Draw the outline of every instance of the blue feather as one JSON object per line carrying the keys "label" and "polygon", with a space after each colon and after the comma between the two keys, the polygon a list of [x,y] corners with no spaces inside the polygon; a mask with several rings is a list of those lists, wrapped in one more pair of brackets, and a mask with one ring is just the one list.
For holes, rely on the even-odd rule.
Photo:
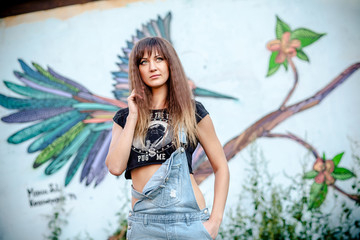
{"label": "blue feather", "polygon": [[67,186],[70,182],[80,166],[83,161],[87,158],[89,153],[93,147],[99,137],[101,133],[100,131],[96,132],[92,132],[90,136],[88,137],[86,141],[80,148],[76,156],[68,170],[65,181],[65,186]]}
{"label": "blue feather", "polygon": [[126,64],[130,63],[128,61],[128,58],[124,57],[118,55],[118,57],[122,62],[122,63]]}
{"label": "blue feather", "polygon": [[161,20],[160,16],[158,16],[157,23],[158,26],[161,33],[161,36],[166,39],[166,35],[164,25],[162,19]]}
{"label": "blue feather", "polygon": [[49,99],[45,100],[41,99],[22,99],[10,97],[0,94],[0,105],[8,109],[29,109],[50,108],[54,108],[70,106],[79,102],[73,99]]}
{"label": "blue feather", "polygon": [[136,35],[138,39],[141,39],[145,37],[145,36],[140,30],[136,30]]}
{"label": "blue feather", "polygon": [[128,73],[126,72],[112,72],[112,73],[115,77],[124,78],[128,78]]}

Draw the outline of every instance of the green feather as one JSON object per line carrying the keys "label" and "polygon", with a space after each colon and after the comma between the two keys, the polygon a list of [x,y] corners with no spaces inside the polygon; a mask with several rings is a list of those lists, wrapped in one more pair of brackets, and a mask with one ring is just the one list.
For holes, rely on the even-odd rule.
{"label": "green feather", "polygon": [[52,75],[47,71],[44,69],[39,65],[35,63],[33,63],[33,65],[38,71],[39,72],[46,77],[52,81],[55,82],[59,83],[65,86],[73,91],[77,93],[80,91],[79,89],[67,83],[62,80],[57,78]]}
{"label": "green feather", "polygon": [[14,71],[16,75],[20,75],[19,76],[35,83],[42,86],[53,89],[58,89],[64,91],[65,91],[74,95],[76,95],[77,92],[74,91],[66,86],[56,82],[52,81],[47,78],[40,80],[37,79],[30,76],[30,75],[16,71]]}
{"label": "green feather", "polygon": [[36,168],[44,163],[50,159],[59,155],[66,146],[73,141],[73,140],[83,129],[85,125],[83,122],[79,122],[74,126],[67,132],[65,134],[58,138],[41,152],[37,157],[34,162],[33,167]]}
{"label": "green feather", "polygon": [[48,166],[45,170],[45,175],[50,175],[58,171],[74,154],[81,146],[84,143],[91,132],[91,129],[96,125],[94,124],[89,124],[84,127],[68,145],[62,151]]}
{"label": "green feather", "polygon": [[80,121],[81,121],[85,118],[83,114],[78,113],[73,117],[75,118],[70,118],[65,121],[61,121],[58,126],[57,128],[56,128],[52,131],[45,134],[37,139],[29,146],[28,151],[30,153],[43,149],[53,142],[57,137],[62,135],[66,132],[72,127]]}

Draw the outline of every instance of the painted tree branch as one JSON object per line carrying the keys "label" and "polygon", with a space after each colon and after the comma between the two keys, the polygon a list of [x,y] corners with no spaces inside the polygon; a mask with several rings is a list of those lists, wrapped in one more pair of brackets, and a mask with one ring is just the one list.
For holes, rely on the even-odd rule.
{"label": "painted tree branch", "polygon": [[319,154],[318,153],[314,147],[300,138],[295,135],[291,133],[285,134],[276,134],[272,133],[264,132],[263,137],[267,137],[276,138],[274,137],[287,138],[293,140],[297,142],[312,152],[315,158],[315,159],[320,158]]}
{"label": "painted tree branch", "polygon": [[288,94],[284,101],[280,107],[281,110],[284,110],[285,108],[286,103],[287,103],[294,91],[298,83],[298,73],[296,68],[291,58],[292,57],[288,57],[287,59],[294,73],[294,80],[295,78],[294,84],[292,88]]}
{"label": "painted tree branch", "polygon": [[[293,140],[297,142],[303,146],[311,151],[316,159],[321,158],[314,147],[308,143],[291,133],[285,134],[284,134],[265,133],[264,133],[263,137],[271,137],[271,138],[275,137],[286,138]],[[340,192],[340,193],[357,202],[360,202],[360,196],[347,193],[334,184],[332,184],[328,185],[332,187],[336,190]]]}
{"label": "painted tree branch", "polygon": [[356,201],[356,202],[360,203],[360,196],[356,195],[349,194],[345,192],[337,186],[334,183],[333,185],[329,185],[331,186],[338,191],[345,195],[352,200]]}
{"label": "painted tree branch", "polygon": [[[246,147],[246,146],[259,137],[263,137],[264,133],[268,133],[279,124],[288,118],[298,113],[317,105],[329,94],[357,70],[360,68],[360,62],[352,65],[346,69],[338,76],[322,89],[312,96],[306,99],[294,104],[270,113],[254,123],[243,132],[226,143],[223,148],[228,161],[232,159],[236,154]],[[204,153],[203,157],[199,160],[201,163],[198,168],[194,171],[194,175],[197,182],[199,184],[209,176],[213,172],[210,163],[207,159]]]}

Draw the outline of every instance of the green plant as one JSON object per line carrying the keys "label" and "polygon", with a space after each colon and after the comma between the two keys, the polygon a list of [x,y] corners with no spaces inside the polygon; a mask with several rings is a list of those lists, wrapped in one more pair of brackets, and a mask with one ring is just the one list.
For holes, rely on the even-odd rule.
{"label": "green plant", "polygon": [[[354,202],[350,202],[346,199],[334,192],[334,207],[328,212],[324,210],[330,207],[326,205],[316,208],[312,208],[310,197],[310,183],[304,179],[306,163],[303,164],[303,172],[293,177],[286,176],[290,179],[291,184],[287,186],[275,184],[274,179],[267,170],[267,162],[262,153],[254,143],[250,148],[250,159],[246,179],[242,187],[243,189],[237,206],[229,211],[219,233],[219,238],[228,240],[232,239],[236,240],[247,239],[348,239],[359,239],[360,225],[360,216],[356,214],[356,207]],[[352,185],[359,193],[360,189],[359,179]],[[358,161],[357,166],[360,170],[360,158],[356,157]],[[333,219],[337,219],[335,224]]]}
{"label": "green plant", "polygon": [[[122,204],[116,215],[118,218],[117,224],[117,228],[113,234],[109,238],[109,240],[124,240],[126,239],[127,227],[127,214],[124,212],[128,212],[127,209],[129,209],[130,201],[128,194],[124,194],[123,194],[121,198],[119,196],[119,198],[122,202]],[[123,193],[127,193],[130,191],[129,190],[125,185],[121,191]],[[123,196],[125,195],[125,200]]]}
{"label": "green plant", "polygon": [[48,228],[50,232],[49,234],[44,236],[45,239],[54,240],[59,240],[62,233],[62,231],[63,227],[67,225],[68,221],[66,220],[70,213],[65,210],[65,202],[66,200],[62,191],[61,194],[57,203],[53,208],[53,212],[50,214],[44,216],[49,220],[48,223]]}

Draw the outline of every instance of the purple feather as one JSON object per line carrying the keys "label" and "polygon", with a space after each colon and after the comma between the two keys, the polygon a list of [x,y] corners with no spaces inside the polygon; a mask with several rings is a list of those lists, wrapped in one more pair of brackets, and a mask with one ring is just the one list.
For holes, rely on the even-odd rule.
{"label": "purple feather", "polygon": [[124,78],[117,77],[113,78],[119,83],[128,83],[129,82],[128,78]]}
{"label": "purple feather", "polygon": [[114,105],[104,100],[93,95],[90,94],[92,93],[83,92],[79,92],[78,95],[80,97],[90,101],[104,104],[112,105]]}
{"label": "purple feather", "polygon": [[122,71],[128,72],[129,71],[128,64],[121,63],[117,63],[117,64]]}
{"label": "purple feather", "polygon": [[101,171],[98,175],[98,176],[95,183],[95,187],[103,181],[103,180],[106,176],[109,171],[108,170],[107,166],[104,163],[104,166]]}
{"label": "purple feather", "polygon": [[72,95],[69,93],[59,90],[42,86],[24,78],[19,76],[18,78],[24,83],[28,86],[41,91],[50,93],[61,96],[68,98],[72,98]]}
{"label": "purple feather", "polygon": [[57,78],[73,86],[83,92],[87,92],[90,93],[90,91],[82,85],[76,82],[61,75],[54,71],[52,68],[48,67],[48,72],[56,78]]}
{"label": "purple feather", "polygon": [[2,118],[2,121],[9,123],[22,123],[35,121],[39,120],[43,120],[72,110],[74,109],[70,107],[62,107],[60,108],[46,108],[40,109],[22,110]]}
{"label": "purple feather", "polygon": [[108,133],[106,137],[103,142],[103,143],[96,156],[92,164],[89,172],[87,176],[86,185],[88,186],[93,181],[95,177],[99,175],[103,169],[105,165],[105,163],[106,155],[107,155],[110,143],[112,134],[111,131],[108,131]]}
{"label": "purple feather", "polygon": [[102,145],[104,140],[106,137],[109,131],[104,131],[100,134],[99,138],[96,141],[87,158],[81,173],[80,180],[81,183],[85,177],[87,177],[90,171],[90,169],[98,152]]}

